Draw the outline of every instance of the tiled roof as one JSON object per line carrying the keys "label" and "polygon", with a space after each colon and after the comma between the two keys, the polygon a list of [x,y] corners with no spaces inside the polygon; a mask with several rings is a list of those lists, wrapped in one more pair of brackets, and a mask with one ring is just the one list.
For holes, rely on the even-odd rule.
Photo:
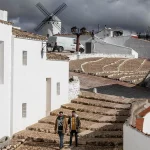
{"label": "tiled roof", "polygon": [[70,60],[68,59],[70,58],[65,55],[58,54],[54,53],[48,53],[47,55],[47,59],[50,60]]}
{"label": "tiled roof", "polygon": [[48,39],[46,38],[48,37],[40,35],[32,33],[18,29],[14,28],[12,28],[12,32],[14,36],[15,35],[17,37],[29,39],[32,39],[44,41]]}
{"label": "tiled roof", "polygon": [[75,36],[72,34],[56,34],[53,36]]}
{"label": "tiled roof", "polygon": [[2,20],[0,20],[0,23],[8,25],[12,25],[14,23],[6,21]]}
{"label": "tiled roof", "polygon": [[140,113],[139,114],[140,117],[144,117],[146,114],[150,112],[150,107],[149,107]]}

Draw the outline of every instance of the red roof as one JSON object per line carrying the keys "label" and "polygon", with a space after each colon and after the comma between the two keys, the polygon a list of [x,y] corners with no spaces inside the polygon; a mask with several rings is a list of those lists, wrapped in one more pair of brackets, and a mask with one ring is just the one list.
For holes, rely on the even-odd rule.
{"label": "red roof", "polygon": [[140,117],[144,117],[146,114],[150,112],[150,107],[149,107],[140,113],[139,114]]}

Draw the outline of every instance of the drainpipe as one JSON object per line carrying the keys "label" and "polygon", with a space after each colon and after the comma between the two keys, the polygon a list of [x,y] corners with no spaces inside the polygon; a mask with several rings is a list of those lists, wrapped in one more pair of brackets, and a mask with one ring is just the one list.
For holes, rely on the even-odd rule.
{"label": "drainpipe", "polygon": [[10,137],[14,136],[13,135],[13,87],[14,73],[14,37],[12,34],[11,43],[11,81],[10,86],[11,84],[10,100]]}

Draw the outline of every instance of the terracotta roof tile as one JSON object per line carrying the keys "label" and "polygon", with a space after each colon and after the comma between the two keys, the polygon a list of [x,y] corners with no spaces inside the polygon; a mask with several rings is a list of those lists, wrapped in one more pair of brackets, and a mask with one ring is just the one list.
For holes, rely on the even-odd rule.
{"label": "terracotta roof tile", "polygon": [[137,119],[136,120],[136,128],[141,131],[143,131],[143,126],[144,118],[139,118]]}
{"label": "terracotta roof tile", "polygon": [[17,37],[25,38],[30,39],[34,39],[43,41],[47,40],[47,37],[45,36],[40,35],[32,33],[18,29],[14,28],[12,28],[12,32],[14,36],[15,35]]}
{"label": "terracotta roof tile", "polygon": [[54,53],[48,53],[47,55],[47,59],[50,60],[70,60],[68,59],[70,58],[65,55],[58,54]]}
{"label": "terracotta roof tile", "polygon": [[6,21],[2,20],[0,20],[0,23],[8,25],[13,25],[13,23],[11,22]]}
{"label": "terracotta roof tile", "polygon": [[140,117],[144,117],[146,114],[150,112],[150,107],[149,107],[140,113],[139,114]]}

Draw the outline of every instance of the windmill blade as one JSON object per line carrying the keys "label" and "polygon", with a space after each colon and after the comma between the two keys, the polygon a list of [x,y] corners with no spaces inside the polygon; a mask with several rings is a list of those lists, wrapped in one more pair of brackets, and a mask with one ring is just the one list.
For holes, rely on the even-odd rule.
{"label": "windmill blade", "polygon": [[63,33],[67,32],[66,31],[64,27],[61,27],[62,34]]}
{"label": "windmill blade", "polygon": [[36,4],[36,6],[46,17],[51,16],[51,15],[43,5],[39,2],[39,3]]}
{"label": "windmill blade", "polygon": [[37,33],[40,29],[42,29],[46,22],[44,21],[43,21],[34,29]]}
{"label": "windmill blade", "polygon": [[67,6],[64,2],[63,4],[58,7],[52,14],[54,15],[52,16],[60,14]]}

